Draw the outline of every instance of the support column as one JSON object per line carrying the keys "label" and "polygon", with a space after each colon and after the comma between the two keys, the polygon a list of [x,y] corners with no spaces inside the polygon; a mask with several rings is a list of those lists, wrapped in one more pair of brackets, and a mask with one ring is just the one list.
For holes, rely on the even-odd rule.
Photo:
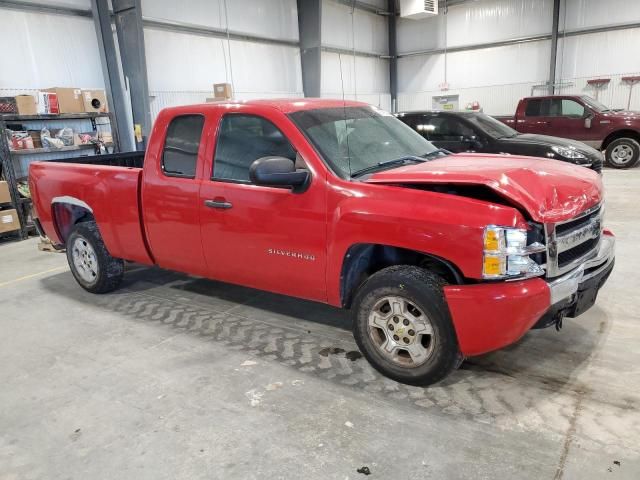
{"label": "support column", "polygon": [[561,0],[554,0],[553,11],[553,18],[551,40],[550,65],[549,70],[548,91],[551,96],[555,93],[556,74],[557,52],[557,45],[559,25],[559,17]]}
{"label": "support column", "polygon": [[388,18],[388,29],[389,65],[390,84],[391,110],[394,114],[398,110],[397,103],[397,51],[396,28],[397,19],[396,10],[396,0],[388,0],[388,9],[389,13]]}
{"label": "support column", "polygon": [[305,97],[320,97],[321,93],[321,20],[322,0],[297,0],[299,35],[303,89]]}
{"label": "support column", "polygon": [[123,72],[128,89],[130,93],[135,135],[136,150],[145,150],[146,140],[149,135],[151,127],[151,121],[149,95],[142,15],[141,0],[112,0],[115,23]]}
{"label": "support column", "polygon": [[116,50],[111,23],[111,16],[107,1],[99,0],[92,0],[92,12],[99,48],[106,93],[108,105],[113,114],[111,127],[114,139],[118,139],[118,147],[120,151],[131,151],[135,149],[135,145],[131,141],[131,137],[128,133],[129,126],[128,103],[125,99],[125,91],[118,67],[118,54]]}

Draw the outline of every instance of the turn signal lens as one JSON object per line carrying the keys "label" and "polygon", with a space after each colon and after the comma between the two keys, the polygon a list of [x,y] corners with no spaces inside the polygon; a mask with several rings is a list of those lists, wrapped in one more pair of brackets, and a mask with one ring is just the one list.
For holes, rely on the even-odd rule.
{"label": "turn signal lens", "polygon": [[502,229],[492,228],[487,228],[485,232],[484,245],[484,251],[499,251],[501,248],[501,237]]}
{"label": "turn signal lens", "polygon": [[525,276],[536,276],[545,274],[544,268],[533,260],[530,255],[546,251],[544,245],[537,243],[528,244],[527,230],[510,227],[487,226],[484,231],[483,248],[484,252],[483,261],[483,278],[492,279],[515,278]]}
{"label": "turn signal lens", "polygon": [[498,277],[504,275],[505,271],[506,261],[504,256],[494,255],[484,255],[484,263],[483,274],[487,277]]}

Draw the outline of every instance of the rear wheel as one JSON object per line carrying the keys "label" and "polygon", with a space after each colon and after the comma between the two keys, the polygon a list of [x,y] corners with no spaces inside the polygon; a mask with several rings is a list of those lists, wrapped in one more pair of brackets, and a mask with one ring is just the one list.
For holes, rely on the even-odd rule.
{"label": "rear wheel", "polygon": [[93,293],[106,293],[116,289],[121,283],[124,273],[124,264],[123,260],[112,257],[107,250],[102,240],[96,222],[82,222],[75,225],[67,240],[67,259],[73,275],[78,283],[86,290]]}
{"label": "rear wheel", "polygon": [[612,141],[606,148],[606,159],[609,166],[620,169],[630,168],[638,164],[640,157],[640,143],[631,138],[620,138]]}
{"label": "rear wheel", "polygon": [[428,385],[437,382],[445,377],[461,363],[461,355],[442,289],[446,282],[441,278],[421,268],[412,266],[392,266],[375,273],[360,288],[354,300],[354,336],[359,347],[372,366],[386,376],[400,382],[415,385]]}

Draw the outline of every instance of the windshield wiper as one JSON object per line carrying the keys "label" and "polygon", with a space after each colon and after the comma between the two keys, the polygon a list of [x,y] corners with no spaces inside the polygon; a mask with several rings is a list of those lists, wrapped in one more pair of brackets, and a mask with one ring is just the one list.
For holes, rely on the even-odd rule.
{"label": "windshield wiper", "polygon": [[433,157],[438,156],[446,156],[451,155],[452,152],[449,151],[445,149],[440,148],[422,155],[422,158],[427,160],[429,159],[433,159]]}
{"label": "windshield wiper", "polygon": [[[354,178],[362,175],[368,173],[384,169],[388,167],[392,167],[397,165],[401,165],[405,164],[409,162],[422,162],[426,161],[425,158],[414,156],[405,156],[400,158],[379,162],[376,164],[356,171],[351,174],[351,177]],[[433,151],[428,154],[434,153]]]}

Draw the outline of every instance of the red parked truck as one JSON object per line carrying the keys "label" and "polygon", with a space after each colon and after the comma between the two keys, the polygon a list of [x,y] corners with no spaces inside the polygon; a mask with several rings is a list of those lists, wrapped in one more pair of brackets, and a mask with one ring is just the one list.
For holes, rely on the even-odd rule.
{"label": "red parked truck", "polygon": [[640,112],[636,112],[611,109],[591,97],[584,95],[555,95],[522,98],[519,102],[515,116],[507,117],[495,117],[519,132],[550,135],[578,140],[600,150],[605,151],[606,162],[613,168],[627,168],[635,166],[640,160]]}
{"label": "red parked truck", "polygon": [[473,154],[451,154],[436,148],[392,115],[359,102],[301,99],[208,104],[164,109],[155,122],[142,167],[127,167],[38,162],[30,165],[30,184],[40,230],[56,244],[65,245],[70,268],[77,282],[89,292],[102,293],[116,289],[123,277],[124,259],[352,309],[354,337],[363,353],[375,368],[395,380],[424,386],[442,379],[467,356],[482,354],[514,343],[531,328],[559,325],[564,316],[575,317],[591,307],[614,265],[614,236],[602,228],[603,190],[600,175],[588,169],[540,158]]}

